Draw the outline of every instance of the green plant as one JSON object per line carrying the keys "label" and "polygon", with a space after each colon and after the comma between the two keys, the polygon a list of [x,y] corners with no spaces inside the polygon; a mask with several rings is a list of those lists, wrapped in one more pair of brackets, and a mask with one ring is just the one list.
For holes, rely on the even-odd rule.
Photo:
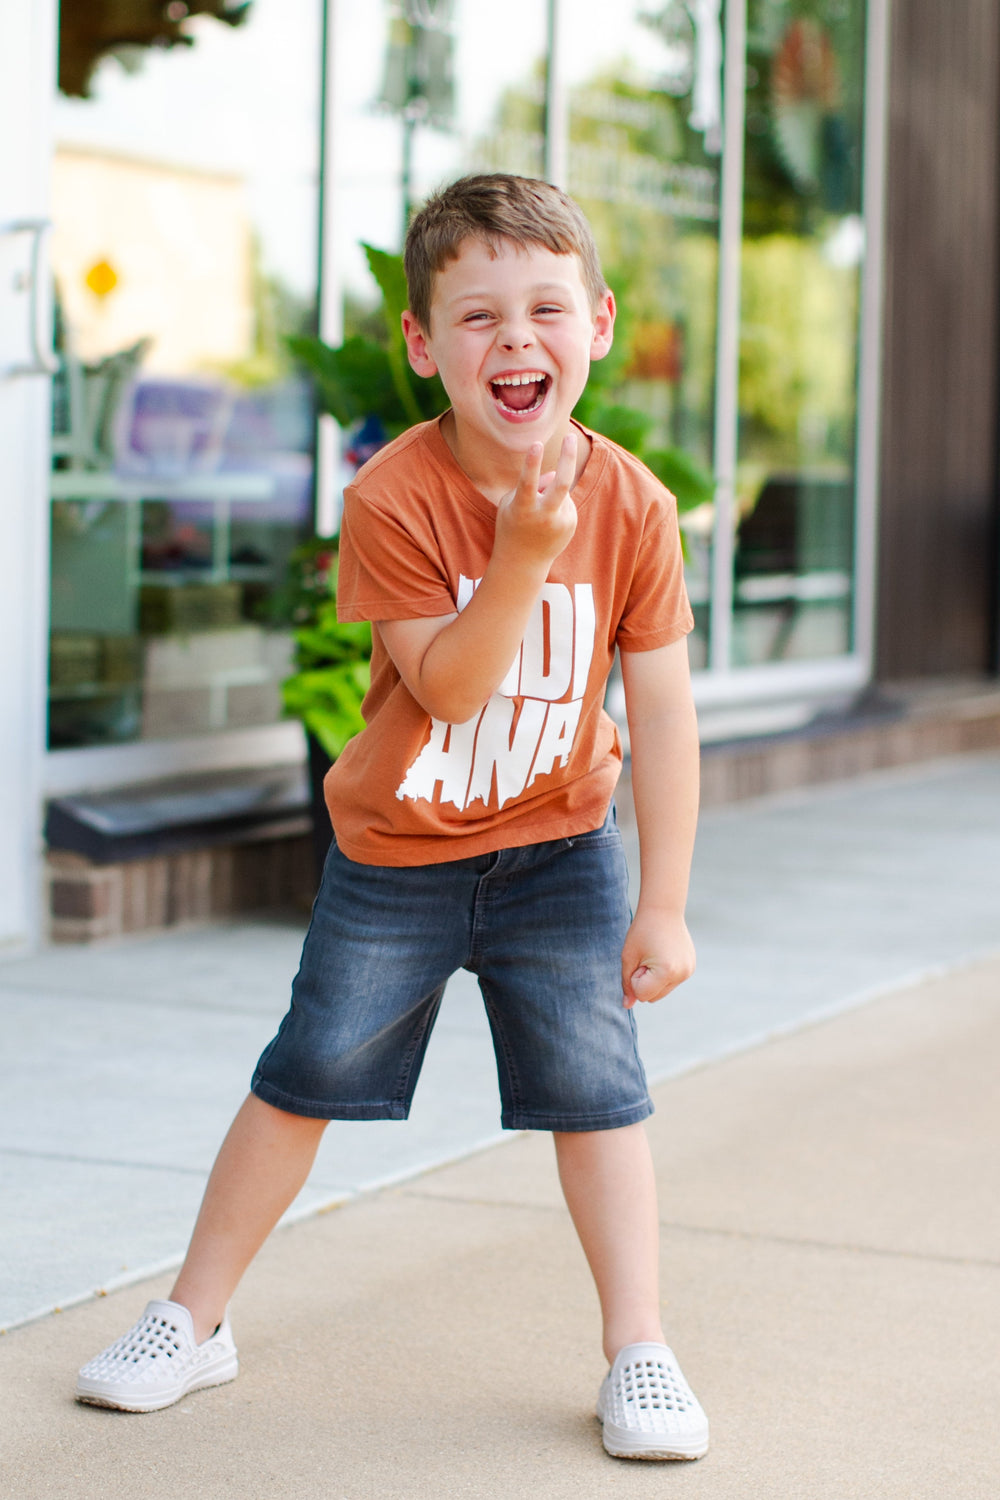
{"label": "green plant", "polygon": [[342,428],[349,428],[371,415],[379,417],[389,438],[448,409],[448,399],[439,379],[418,377],[409,367],[400,319],[408,303],[402,257],[362,244],[371,272],[381,291],[384,334],[382,341],[355,334],[335,348],[315,337],[294,336],[287,339],[288,348],[313,377],[321,409],[331,414]]}
{"label": "green plant", "polygon": [[367,622],[340,622],[336,615],[336,539],[318,537],[310,540],[292,554],[282,605],[293,628],[295,672],[282,683],[284,713],[299,720],[333,761],[350,739],[363,728],[361,704],[370,684],[371,629]]}
{"label": "green plant", "polygon": [[619,303],[614,342],[608,356],[592,365],[587,386],[574,411],[574,416],[584,425],[604,435],[640,459],[675,496],[679,513],[683,514],[713,499],[715,488],[713,476],[683,449],[676,447],[662,447],[651,444],[650,439],[655,423],[648,414],[617,399],[617,392],[627,379],[627,372],[633,356],[634,321],[627,297],[623,296]]}

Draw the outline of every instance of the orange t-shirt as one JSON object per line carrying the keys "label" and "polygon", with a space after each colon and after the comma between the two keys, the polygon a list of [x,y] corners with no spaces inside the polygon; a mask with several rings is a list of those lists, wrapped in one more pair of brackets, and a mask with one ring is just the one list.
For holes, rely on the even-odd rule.
{"label": "orange t-shirt", "polygon": [[[396,866],[435,863],[587,832],[603,823],[623,758],[617,729],[602,705],[616,644],[628,652],[661,648],[692,628],[674,499],[636,458],[594,433],[592,451],[572,494],[579,514],[575,535],[553,564],[510,672],[481,711],[465,724],[447,724],[428,715],[407,689],[374,628],[371,689],[362,707],[367,727],[348,744],[329,774],[324,788],[339,848],[357,863]],[[461,610],[472,596],[491,556],[496,509],[459,469],[436,420],[408,431],[369,460],[345,492],[338,576],[338,617],[349,622],[434,617]]]}

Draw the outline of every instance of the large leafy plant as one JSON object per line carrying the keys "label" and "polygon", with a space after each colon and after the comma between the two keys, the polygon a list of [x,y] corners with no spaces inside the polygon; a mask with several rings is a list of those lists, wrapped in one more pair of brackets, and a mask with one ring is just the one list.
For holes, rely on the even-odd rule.
{"label": "large leafy plant", "polygon": [[715,490],[714,477],[685,450],[675,446],[663,446],[652,441],[655,420],[646,413],[621,401],[617,393],[627,380],[633,353],[632,314],[626,294],[619,300],[614,342],[607,356],[592,365],[587,386],[574,411],[574,416],[584,425],[604,435],[640,459],[675,497],[679,513],[683,514],[711,501]]}
{"label": "large leafy plant", "polygon": [[389,438],[448,409],[449,401],[439,378],[419,378],[409,366],[400,318],[408,303],[402,257],[362,244],[370,270],[381,291],[384,337],[380,342],[356,333],[335,348],[314,337],[291,337],[286,341],[290,350],[312,375],[321,409],[331,414],[342,428],[348,429],[372,415],[379,417]]}
{"label": "large leafy plant", "polygon": [[371,629],[367,622],[339,622],[336,611],[337,544],[334,538],[313,538],[293,553],[281,603],[282,611],[293,627],[295,672],[281,684],[285,714],[298,718],[332,761],[339,755],[348,741],[363,728],[361,704],[370,684]]}
{"label": "large leafy plant", "polygon": [[[293,626],[296,671],[281,685],[285,712],[300,719],[331,760],[337,757],[351,737],[363,728],[361,704],[370,684],[371,628],[366,623],[338,622],[336,614],[336,538],[314,538],[294,553],[280,607]],[[418,378],[408,364],[400,317],[408,302],[402,257],[363,244],[369,266],[382,295],[383,336],[380,341],[356,333],[336,348],[315,337],[288,337],[287,347],[312,376],[319,404],[346,431],[373,416],[378,418],[388,438],[447,409],[448,400],[440,381]]]}

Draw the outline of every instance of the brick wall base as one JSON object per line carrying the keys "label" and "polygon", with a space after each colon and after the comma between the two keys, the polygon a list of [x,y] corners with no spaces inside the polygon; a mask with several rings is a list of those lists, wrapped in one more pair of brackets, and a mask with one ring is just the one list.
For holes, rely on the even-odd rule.
{"label": "brick wall base", "polygon": [[[295,908],[307,912],[316,890],[315,857],[311,835],[305,834],[101,866],[73,853],[51,852],[48,856],[50,936],[54,942],[89,943],[132,933],[216,920],[246,912]],[[935,758],[1000,748],[1000,690],[995,687],[927,689],[896,692],[900,711],[880,718],[847,719],[796,733],[705,746],[702,758],[702,805],[708,807]],[[627,764],[618,799],[621,822],[633,822]]]}
{"label": "brick wall base", "polygon": [[98,865],[77,854],[50,850],[47,865],[51,941],[63,943],[91,943],[133,933],[213,920],[256,910],[290,908],[308,911],[316,888],[313,842],[310,834],[164,855],[112,865]]}
{"label": "brick wall base", "polygon": [[896,718],[845,720],[798,733],[704,747],[702,758],[702,806],[707,807],[824,782],[850,778],[873,771],[944,757],[1000,748],[1000,689],[900,690],[901,711]]}

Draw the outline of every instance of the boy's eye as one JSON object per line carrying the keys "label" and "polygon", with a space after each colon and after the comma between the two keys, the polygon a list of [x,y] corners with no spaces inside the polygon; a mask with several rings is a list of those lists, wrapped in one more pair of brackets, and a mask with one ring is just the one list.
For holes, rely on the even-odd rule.
{"label": "boy's eye", "polygon": [[544,304],[535,309],[537,315],[542,315],[555,314],[560,312],[561,308],[555,305]]}
{"label": "boy's eye", "polygon": [[479,321],[484,321],[488,319],[490,315],[484,311],[476,311],[465,316],[464,322],[469,323]]}

